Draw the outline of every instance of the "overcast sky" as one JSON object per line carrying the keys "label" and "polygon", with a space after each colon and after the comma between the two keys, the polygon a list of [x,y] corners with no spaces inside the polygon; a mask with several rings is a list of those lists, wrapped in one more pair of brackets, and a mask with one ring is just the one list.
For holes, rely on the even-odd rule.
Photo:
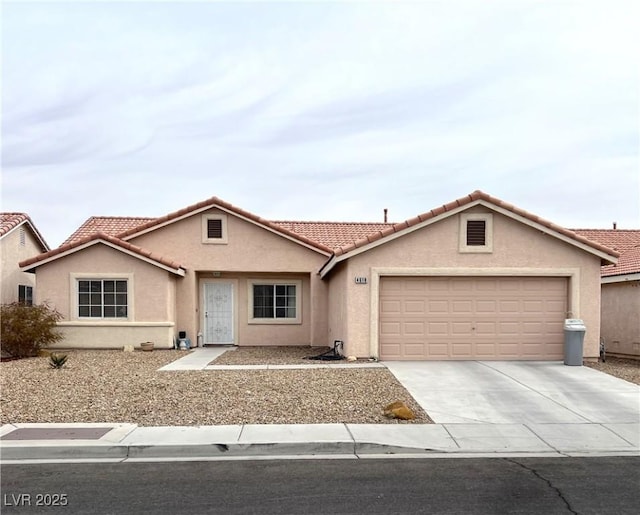
{"label": "overcast sky", "polygon": [[388,207],[391,221],[403,220],[479,189],[567,227],[599,227],[640,228],[638,1],[545,1],[465,2],[450,0],[439,2],[275,3],[149,2],[2,3],[2,211],[27,211],[52,247],[57,246],[90,215],[159,216],[215,195],[265,218],[342,221],[382,221],[383,208]]}

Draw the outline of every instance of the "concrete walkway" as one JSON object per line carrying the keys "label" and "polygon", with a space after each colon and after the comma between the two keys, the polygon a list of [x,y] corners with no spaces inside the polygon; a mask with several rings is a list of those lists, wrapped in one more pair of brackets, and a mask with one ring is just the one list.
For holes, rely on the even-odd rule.
{"label": "concrete walkway", "polygon": [[275,370],[308,369],[347,368],[384,368],[383,364],[377,362],[363,363],[330,362],[324,363],[294,364],[225,365],[208,365],[214,360],[221,355],[228,351],[234,351],[236,347],[217,346],[219,347],[210,347],[196,348],[190,353],[179,359],[160,368],[159,371],[196,370]]}

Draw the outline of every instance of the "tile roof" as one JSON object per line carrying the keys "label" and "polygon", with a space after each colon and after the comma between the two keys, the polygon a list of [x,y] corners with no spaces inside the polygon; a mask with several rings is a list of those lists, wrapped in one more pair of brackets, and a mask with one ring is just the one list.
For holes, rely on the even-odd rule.
{"label": "tile roof", "polygon": [[608,247],[546,220],[495,197],[489,195],[477,189],[472,193],[403,222],[393,224],[389,227],[375,232],[359,240],[335,250],[335,255],[340,256],[388,236],[444,214],[445,213],[472,203],[479,200],[485,201],[545,227],[601,252],[617,257],[618,253]]}
{"label": "tile roof", "polygon": [[601,273],[602,277],[608,277],[621,275],[634,274],[640,273],[640,246],[638,246],[625,251],[621,256],[617,264],[615,265],[606,265],[601,268]]}
{"label": "tile roof", "polygon": [[19,265],[22,268],[30,266],[76,249],[80,250],[80,248],[92,242],[97,242],[104,241],[144,258],[146,258],[156,263],[177,271],[186,269],[180,263],[156,254],[148,250],[124,241],[111,235],[102,232],[98,232],[70,243],[64,244],[57,248],[20,262]]}
{"label": "tile roof", "polygon": [[315,241],[320,243],[331,249],[336,249],[350,244],[364,238],[370,234],[381,231],[394,225],[390,223],[326,222],[298,221],[273,221],[272,223]]}
{"label": "tile roof", "polygon": [[[330,249],[337,248],[358,240],[374,232],[379,231],[392,225],[391,223],[326,222],[300,221],[280,221],[269,221],[280,228],[321,244]],[[93,216],[86,220],[62,245],[68,244],[100,232],[114,236],[121,236],[125,233],[142,231],[158,218],[140,217],[119,217]]]}
{"label": "tile roof", "polygon": [[45,240],[31,219],[26,213],[12,212],[2,212],[0,215],[0,238],[4,236],[20,225],[26,223],[32,231],[34,235],[44,250],[48,251],[49,247]]}
{"label": "tile roof", "polygon": [[635,229],[631,230],[625,229],[573,229],[574,232],[591,240],[607,246],[621,253],[634,247],[640,245],[640,229]]}
{"label": "tile roof", "polygon": [[0,214],[0,236],[3,236],[8,233],[13,229],[29,219],[28,215],[24,213],[10,212],[4,212]]}
{"label": "tile roof", "polygon": [[606,277],[636,273],[640,273],[640,229],[576,229],[575,232],[594,241],[598,242],[611,248],[618,251],[620,254],[619,262],[615,265],[606,265],[601,268],[601,276]]}
{"label": "tile roof", "polygon": [[[344,255],[354,250],[457,208],[479,200],[483,200],[539,224],[578,242],[615,257],[622,251],[634,245],[636,231],[583,229],[571,230],[564,228],[476,189],[471,194],[400,223],[332,222],[290,221],[283,220],[269,221],[215,197],[211,198],[158,218],[144,217],[117,217],[95,216],[86,220],[62,245],[63,252],[81,242],[85,243],[100,233],[104,236],[111,236],[121,244],[140,233],[159,227],[197,211],[216,206],[274,230],[327,253],[333,252],[336,256]],[[627,233],[633,233],[630,237]]]}
{"label": "tile roof", "polygon": [[114,236],[145,223],[155,220],[155,218],[145,217],[119,217],[93,216],[88,219],[61,244],[64,245],[69,244],[92,235],[98,232],[102,232],[109,235]]}
{"label": "tile roof", "polygon": [[210,207],[217,207],[271,229],[286,236],[319,250],[324,253],[330,254],[332,249],[325,245],[267,220],[216,197],[211,198],[189,206],[169,214],[151,220],[147,222],[119,233],[117,237],[126,240],[142,232],[159,227],[188,215],[191,213],[204,210]]}

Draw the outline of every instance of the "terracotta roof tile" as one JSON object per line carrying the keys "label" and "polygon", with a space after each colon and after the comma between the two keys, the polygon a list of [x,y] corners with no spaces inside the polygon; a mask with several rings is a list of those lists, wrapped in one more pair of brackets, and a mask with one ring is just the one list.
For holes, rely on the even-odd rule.
{"label": "terracotta roof tile", "polygon": [[4,213],[0,213],[0,236],[3,236],[8,233],[13,229],[29,219],[28,215],[24,213],[2,212]]}
{"label": "terracotta roof tile", "polygon": [[601,273],[602,277],[607,277],[630,274],[640,273],[640,246],[625,250],[620,257],[616,265],[606,265],[601,268]]}
{"label": "terracotta roof tile", "polygon": [[394,226],[390,223],[371,223],[349,222],[328,222],[324,221],[320,222],[310,221],[283,221],[280,220],[271,222],[277,225],[295,233],[306,237],[322,244],[331,249],[335,249],[366,237],[370,234]]}
{"label": "terracotta roof tile", "polygon": [[98,232],[102,232],[109,235],[114,236],[128,230],[148,222],[155,220],[155,218],[145,217],[119,217],[93,216],[88,219],[72,234],[63,242],[63,245],[68,244],[92,235]]}
{"label": "terracotta roof tile", "polygon": [[30,228],[43,249],[49,250],[49,247],[45,240],[27,213],[11,212],[2,212],[0,215],[0,237],[4,236],[20,225],[26,223]]}
{"label": "terracotta roof tile", "polygon": [[151,251],[132,244],[115,237],[102,232],[98,232],[88,236],[77,240],[71,243],[64,244],[57,248],[18,263],[20,267],[25,267],[36,264],[40,262],[75,249],[93,241],[104,240],[116,246],[152,260],[167,267],[177,270],[185,267],[170,259],[155,255]]}
{"label": "terracotta roof tile", "polygon": [[262,218],[247,211],[215,197],[210,198],[159,218],[154,219],[135,227],[128,229],[117,235],[120,238],[125,240],[147,230],[179,218],[195,211],[209,207],[218,207],[262,225],[329,254],[332,250],[324,244],[292,231],[275,223]]}
{"label": "terracotta roof tile", "polygon": [[575,229],[574,232],[589,239],[600,243],[619,252],[620,256],[617,265],[606,265],[601,268],[601,276],[606,277],[636,273],[640,273],[640,229],[624,230],[626,229]]}

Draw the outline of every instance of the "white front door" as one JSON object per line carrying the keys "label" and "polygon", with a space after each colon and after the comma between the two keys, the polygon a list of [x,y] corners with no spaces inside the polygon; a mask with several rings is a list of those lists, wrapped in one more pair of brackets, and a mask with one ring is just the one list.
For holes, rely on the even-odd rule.
{"label": "white front door", "polygon": [[234,344],[234,292],[233,283],[229,282],[216,282],[204,282],[204,321],[203,325],[204,329],[204,344]]}

